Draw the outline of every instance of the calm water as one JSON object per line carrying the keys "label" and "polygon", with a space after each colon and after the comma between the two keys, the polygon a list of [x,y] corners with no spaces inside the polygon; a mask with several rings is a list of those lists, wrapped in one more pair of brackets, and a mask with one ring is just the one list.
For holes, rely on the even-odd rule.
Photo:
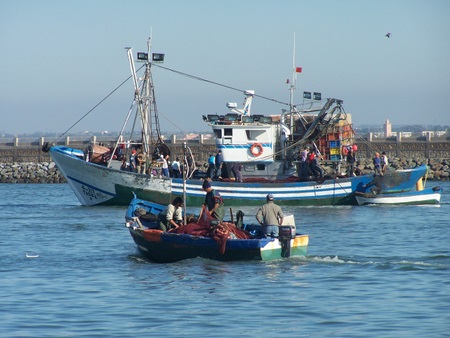
{"label": "calm water", "polygon": [[[162,265],[150,263],[141,259],[127,230],[123,225],[125,207],[81,207],[68,185],[14,185],[0,184],[0,230],[0,337],[202,337],[448,337],[450,333],[450,183],[443,183],[444,193],[441,206],[363,207],[308,207],[283,209],[295,214],[297,225],[311,236],[308,257],[268,262],[242,262],[226,263],[197,259]],[[252,220],[256,210],[244,208],[246,220]]]}

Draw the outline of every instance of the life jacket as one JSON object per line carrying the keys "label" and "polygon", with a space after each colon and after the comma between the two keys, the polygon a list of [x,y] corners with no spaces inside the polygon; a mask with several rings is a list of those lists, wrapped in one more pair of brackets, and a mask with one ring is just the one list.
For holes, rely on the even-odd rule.
{"label": "life jacket", "polygon": [[315,154],[314,153],[310,153],[308,156],[308,162],[312,162],[314,160],[315,156]]}

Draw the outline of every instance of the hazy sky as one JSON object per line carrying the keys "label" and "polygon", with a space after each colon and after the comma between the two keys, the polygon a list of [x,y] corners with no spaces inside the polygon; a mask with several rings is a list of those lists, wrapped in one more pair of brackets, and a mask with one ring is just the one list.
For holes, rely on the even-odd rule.
{"label": "hazy sky", "polygon": [[[294,33],[296,37],[296,65],[304,68],[298,79],[295,102],[300,104],[302,91],[320,91],[323,98],[332,97],[343,99],[346,113],[352,113],[353,124],[383,124],[387,118],[394,124],[450,124],[450,0],[350,0],[346,1],[332,0],[230,0],[224,1],[202,0],[141,0],[127,1],[101,0],[53,1],[27,0],[20,1],[0,0],[0,132],[19,133],[46,132],[64,132],[130,75],[125,46],[133,47],[134,51],[145,51],[148,36],[153,32],[153,52],[166,53],[164,66],[242,90],[253,89],[257,94],[284,102],[290,102],[286,79],[291,77]],[[242,93],[191,79],[155,67],[153,72],[162,132],[208,131],[202,119],[202,114],[227,112],[226,102],[243,103]],[[120,129],[133,97],[133,85],[130,81],[71,130],[116,131]],[[263,99],[255,98],[252,113],[276,114],[286,107]],[[388,31],[392,34],[390,40],[384,36]]]}

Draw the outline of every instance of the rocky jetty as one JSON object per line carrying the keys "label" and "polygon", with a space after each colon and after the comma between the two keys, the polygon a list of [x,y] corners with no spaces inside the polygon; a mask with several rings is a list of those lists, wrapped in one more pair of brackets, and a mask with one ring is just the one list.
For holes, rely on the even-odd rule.
{"label": "rocky jetty", "polygon": [[65,179],[57,167],[54,162],[43,162],[41,163],[0,163],[0,183],[66,183]]}
{"label": "rocky jetty", "polygon": [[[0,183],[65,183],[67,182],[57,167],[54,162],[49,162],[35,163],[0,163]],[[448,181],[450,177],[449,159],[432,159],[408,158],[404,159],[396,158],[389,158],[389,164],[390,170],[407,169],[426,164],[430,167],[427,178],[428,180],[443,181]],[[357,167],[363,174],[374,173],[374,168],[371,159],[359,159]],[[331,166],[323,165],[325,172],[332,173],[334,169]],[[345,173],[346,164],[344,160],[341,166],[341,172]]]}
{"label": "rocky jetty", "polygon": [[[402,158],[389,158],[389,170],[395,170],[413,168],[419,166],[423,164],[427,164],[430,168],[428,172],[427,179],[430,180],[444,181],[448,181],[450,176],[449,159],[434,159],[412,158],[400,159]],[[371,159],[362,159],[357,162],[359,163],[357,166],[363,174],[374,172],[374,166]],[[345,162],[343,162],[343,168],[345,168]],[[328,169],[331,171],[331,168]]]}

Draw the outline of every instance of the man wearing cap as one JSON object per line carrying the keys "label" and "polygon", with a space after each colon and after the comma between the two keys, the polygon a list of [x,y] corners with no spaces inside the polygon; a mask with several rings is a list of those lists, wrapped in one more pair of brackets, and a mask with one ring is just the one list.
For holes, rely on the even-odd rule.
{"label": "man wearing cap", "polygon": [[219,192],[215,191],[211,186],[210,182],[206,178],[203,183],[202,188],[207,193],[205,197],[205,204],[211,214],[211,216],[218,220],[222,222],[225,214],[224,203]]}
{"label": "man wearing cap", "polygon": [[274,203],[274,197],[271,193],[266,196],[267,203],[260,207],[256,215],[256,219],[262,226],[263,234],[267,237],[278,237],[279,231],[278,225],[282,225],[283,221],[284,215],[280,207]]}

